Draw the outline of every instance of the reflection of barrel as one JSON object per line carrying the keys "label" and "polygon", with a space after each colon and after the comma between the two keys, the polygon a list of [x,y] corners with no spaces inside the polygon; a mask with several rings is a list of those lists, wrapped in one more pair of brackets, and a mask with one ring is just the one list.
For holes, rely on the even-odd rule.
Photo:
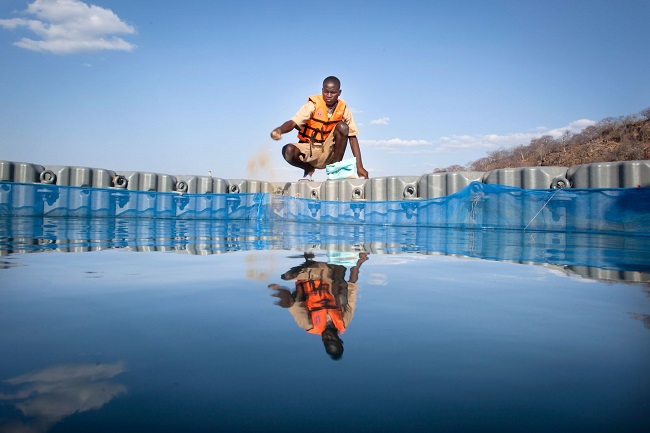
{"label": "reflection of barrel", "polygon": [[568,266],[567,269],[580,275],[586,278],[593,279],[617,281],[650,283],[650,273],[645,272],[602,269],[596,267],[578,266]]}

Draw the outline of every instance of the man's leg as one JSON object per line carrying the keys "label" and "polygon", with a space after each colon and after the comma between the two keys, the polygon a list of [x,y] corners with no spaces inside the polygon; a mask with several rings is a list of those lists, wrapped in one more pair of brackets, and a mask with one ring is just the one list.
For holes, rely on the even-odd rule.
{"label": "man's leg", "polygon": [[315,169],[313,166],[303,160],[305,156],[300,150],[299,148],[292,144],[286,144],[282,149],[282,153],[285,160],[291,165],[300,168],[304,170],[304,176],[311,175],[314,173]]}
{"label": "man's leg", "polygon": [[349,127],[345,122],[341,121],[337,125],[332,133],[334,134],[334,149],[332,158],[332,162],[339,162],[342,160],[345,153],[348,141]]}

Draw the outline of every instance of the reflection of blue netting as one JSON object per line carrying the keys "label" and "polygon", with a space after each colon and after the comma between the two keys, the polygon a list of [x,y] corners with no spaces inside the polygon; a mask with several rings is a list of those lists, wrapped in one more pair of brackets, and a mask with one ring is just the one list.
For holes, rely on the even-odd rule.
{"label": "reflection of blue netting", "polygon": [[627,281],[650,281],[650,236],[632,236],[626,233],[524,232],[513,230],[481,230],[409,226],[296,223],[277,220],[270,221],[244,220],[144,218],[0,217],[0,255],[43,251],[80,252],[119,248],[134,251],[173,251],[196,255],[204,255],[253,250],[323,250],[330,256],[344,252],[347,258],[352,253],[363,251],[373,254],[441,254],[503,261],[555,265],[588,277]]}
{"label": "reflection of blue netting", "polygon": [[184,194],[14,183],[0,183],[0,216],[122,217],[276,221],[322,223],[487,229],[542,230],[548,231],[625,232],[637,235],[650,235],[650,188],[626,189],[577,189],[531,190],[474,182],[463,190],[450,196],[428,199],[416,199],[396,201],[374,201],[357,200],[344,202],[307,199],[261,193],[253,194]]}

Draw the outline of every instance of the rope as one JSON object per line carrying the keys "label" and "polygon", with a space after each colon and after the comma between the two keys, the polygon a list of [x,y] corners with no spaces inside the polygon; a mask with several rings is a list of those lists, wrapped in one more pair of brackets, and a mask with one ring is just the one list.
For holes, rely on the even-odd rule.
{"label": "rope", "polygon": [[534,220],[542,211],[553,198],[556,194],[562,190],[561,188],[560,188],[556,190],[551,196],[544,204],[541,208],[529,222],[524,229],[525,232],[527,229]]}

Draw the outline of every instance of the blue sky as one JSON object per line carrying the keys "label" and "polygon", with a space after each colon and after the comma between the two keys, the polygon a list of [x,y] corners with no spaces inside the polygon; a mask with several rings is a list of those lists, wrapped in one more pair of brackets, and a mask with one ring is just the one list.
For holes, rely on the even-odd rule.
{"label": "blue sky", "polygon": [[[286,164],[279,153],[283,144],[296,140],[289,133],[278,143],[269,138],[270,131],[294,115],[310,94],[319,93],[324,76],[335,75],[342,79],[342,97],[351,107],[358,125],[363,159],[371,177],[420,175],[441,167],[473,161],[498,148],[530,143],[532,137],[578,130],[605,118],[637,113],[650,105],[650,0],[446,1],[342,1],[318,2],[274,1],[24,0],[0,0],[0,159],[51,165],[74,165],[114,170],[206,175],[231,179],[249,178],[276,181],[297,180],[303,172]],[[323,170],[314,179],[324,180]]]}

